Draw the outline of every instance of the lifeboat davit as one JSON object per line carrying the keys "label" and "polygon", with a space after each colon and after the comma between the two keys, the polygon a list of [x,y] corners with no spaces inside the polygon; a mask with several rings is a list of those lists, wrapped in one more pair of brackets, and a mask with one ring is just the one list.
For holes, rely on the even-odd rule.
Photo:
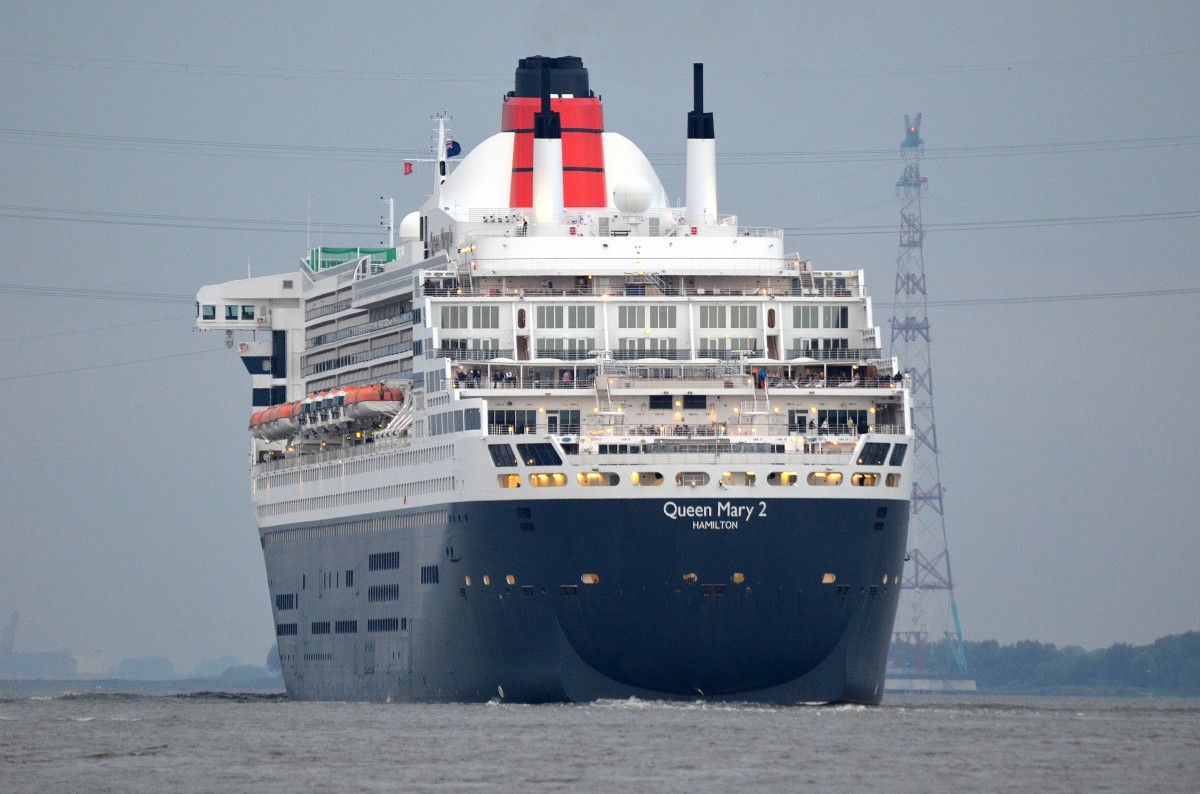
{"label": "lifeboat davit", "polygon": [[404,395],[400,388],[377,382],[369,385],[342,387],[311,394],[301,400],[274,406],[255,413],[251,417],[250,428],[255,437],[267,440],[279,440],[293,437],[302,430],[325,435],[344,432],[362,426],[373,424],[382,418],[394,416],[400,410]]}

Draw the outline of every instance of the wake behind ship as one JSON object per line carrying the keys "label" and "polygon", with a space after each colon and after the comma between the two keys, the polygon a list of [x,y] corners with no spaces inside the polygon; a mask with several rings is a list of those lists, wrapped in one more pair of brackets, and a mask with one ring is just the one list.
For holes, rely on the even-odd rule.
{"label": "wake behind ship", "polygon": [[198,294],[197,329],[223,331],[252,377],[251,485],[286,686],[292,698],[397,701],[568,701],[614,698],[876,703],[882,696],[886,656],[900,591],[911,487],[909,390],[897,360],[883,357],[862,270],[821,270],[785,249],[781,230],[746,226],[718,212],[714,115],[703,110],[702,67],[697,63],[687,125],[685,207],[674,207],[646,156],[628,139],[604,129],[603,109],[580,58],[522,58],[502,106],[501,130],[460,159],[440,118],[430,199],[399,223],[399,238],[384,248],[314,248],[294,272],[203,287]]}

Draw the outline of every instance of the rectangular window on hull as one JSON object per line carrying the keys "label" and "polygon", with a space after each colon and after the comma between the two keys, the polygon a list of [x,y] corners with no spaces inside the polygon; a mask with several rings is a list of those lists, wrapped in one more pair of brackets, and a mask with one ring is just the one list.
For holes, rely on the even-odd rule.
{"label": "rectangular window on hull", "polygon": [[439,570],[437,565],[421,566],[421,584],[439,584]]}
{"label": "rectangular window on hull", "polygon": [[336,621],[334,625],[334,632],[337,634],[350,634],[357,633],[358,629],[358,622],[355,620],[350,620],[346,621]]}
{"label": "rectangular window on hull", "polygon": [[398,601],[399,597],[399,584],[389,584],[387,585],[373,585],[368,588],[368,602],[377,602]]}
{"label": "rectangular window on hull", "polygon": [[277,636],[294,636],[298,634],[298,623],[288,623],[286,624],[276,624],[276,630]]}
{"label": "rectangular window on hull", "polygon": [[313,622],[311,625],[311,631],[310,633],[314,635],[329,634],[331,629],[331,625],[329,621],[323,621],[319,622]]}
{"label": "rectangular window on hull", "polygon": [[553,445],[548,443],[534,443],[530,444],[518,444],[517,448],[522,460],[529,466],[557,466],[563,464],[561,459]]}
{"label": "rectangular window on hull", "polygon": [[394,632],[399,631],[399,618],[383,618],[381,619],[369,619],[367,622],[367,630],[369,633],[376,632]]}
{"label": "rectangular window on hull", "polygon": [[857,460],[857,464],[864,465],[875,466],[883,464],[887,457],[890,445],[886,443],[868,443],[863,446],[863,449]]}
{"label": "rectangular window on hull", "polygon": [[395,570],[400,568],[400,555],[398,551],[393,552],[369,554],[368,571],[389,570]]}
{"label": "rectangular window on hull", "polygon": [[500,468],[517,466],[517,460],[510,445],[506,444],[493,444],[488,447],[494,466]]}

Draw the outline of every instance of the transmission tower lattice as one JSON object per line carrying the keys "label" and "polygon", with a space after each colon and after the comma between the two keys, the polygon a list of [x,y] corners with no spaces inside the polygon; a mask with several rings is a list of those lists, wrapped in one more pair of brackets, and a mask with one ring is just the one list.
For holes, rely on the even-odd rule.
{"label": "transmission tower lattice", "polygon": [[908,562],[904,575],[893,649],[893,665],[900,672],[925,674],[927,644],[932,640],[945,643],[957,665],[960,676],[967,673],[961,628],[956,608],[946,534],[933,399],[933,386],[921,209],[921,195],[927,188],[927,179],[919,172],[924,143],[920,136],[921,113],[911,119],[905,116],[906,134],[901,146],[904,169],[895,189],[902,199],[900,233],[891,330],[890,350],[910,375],[914,442],[911,452],[914,457]]}

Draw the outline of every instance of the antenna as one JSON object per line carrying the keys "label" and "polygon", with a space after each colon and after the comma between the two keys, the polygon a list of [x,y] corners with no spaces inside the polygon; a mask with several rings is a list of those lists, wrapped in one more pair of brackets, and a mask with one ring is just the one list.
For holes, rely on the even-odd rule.
{"label": "antenna", "polygon": [[[386,218],[386,228],[388,232],[388,247],[394,247],[394,198],[386,198],[381,196],[380,200],[385,202],[388,207],[388,214]],[[382,224],[384,219],[380,219]]]}

